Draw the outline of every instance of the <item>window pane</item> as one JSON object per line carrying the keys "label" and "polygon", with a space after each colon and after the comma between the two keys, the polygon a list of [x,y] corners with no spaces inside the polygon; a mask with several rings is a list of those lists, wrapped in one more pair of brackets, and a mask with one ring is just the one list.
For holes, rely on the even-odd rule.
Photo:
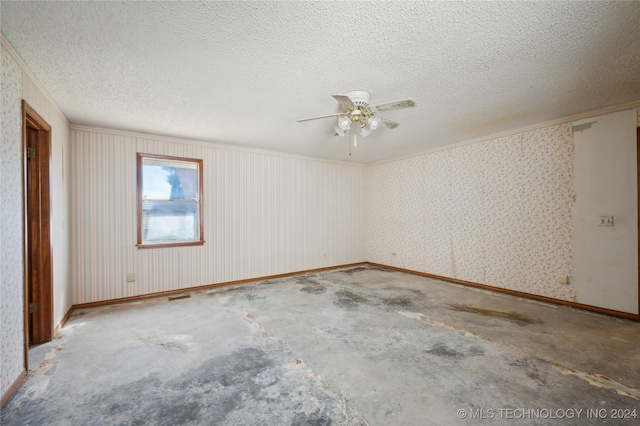
{"label": "window pane", "polygon": [[143,162],[143,200],[178,200],[182,199],[191,200],[198,200],[198,170],[190,164],[174,161],[168,164],[172,165],[159,165],[156,160],[148,165],[146,158]]}
{"label": "window pane", "polygon": [[166,203],[160,202],[143,202],[143,242],[147,243],[173,241],[195,241],[199,239],[198,231],[199,229],[197,209],[197,204],[185,202],[170,202]]}
{"label": "window pane", "polygon": [[137,153],[138,175],[140,179],[138,183],[138,213],[137,248],[155,248],[173,246],[192,246],[204,244],[203,231],[201,198],[202,184],[202,159],[196,159]]}

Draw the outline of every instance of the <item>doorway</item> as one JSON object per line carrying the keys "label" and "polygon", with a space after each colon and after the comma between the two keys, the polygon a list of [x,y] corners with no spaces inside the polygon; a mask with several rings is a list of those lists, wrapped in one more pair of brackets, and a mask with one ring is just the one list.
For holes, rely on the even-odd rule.
{"label": "doorway", "polygon": [[25,351],[32,345],[51,341],[53,337],[53,292],[51,234],[50,170],[51,148],[51,127],[27,102],[23,101],[23,152],[25,247],[25,283],[24,287],[25,313]]}

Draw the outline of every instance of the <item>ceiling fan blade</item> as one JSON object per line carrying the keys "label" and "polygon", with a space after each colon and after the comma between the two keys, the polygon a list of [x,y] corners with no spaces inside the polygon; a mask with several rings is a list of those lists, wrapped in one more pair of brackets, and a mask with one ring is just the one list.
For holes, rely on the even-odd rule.
{"label": "ceiling fan blade", "polygon": [[398,109],[409,108],[417,106],[417,102],[413,99],[409,98],[407,99],[390,102],[388,102],[376,105],[372,105],[371,107],[379,111],[393,110]]}
{"label": "ceiling fan blade", "polygon": [[394,129],[399,126],[399,123],[393,121],[379,116],[377,116],[380,121],[388,128],[390,129]]}
{"label": "ceiling fan blade", "polygon": [[354,103],[348,96],[344,95],[332,95],[332,97],[338,101],[345,109],[354,108],[357,106]]}
{"label": "ceiling fan blade", "polygon": [[319,116],[307,118],[296,120],[296,122],[302,122],[306,121],[319,119],[338,116],[340,115],[340,113],[336,113],[334,114],[325,115],[323,116]]}

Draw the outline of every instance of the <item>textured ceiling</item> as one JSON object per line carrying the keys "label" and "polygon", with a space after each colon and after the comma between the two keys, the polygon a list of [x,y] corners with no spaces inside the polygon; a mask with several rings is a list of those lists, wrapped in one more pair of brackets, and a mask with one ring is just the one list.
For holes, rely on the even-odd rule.
{"label": "textured ceiling", "polygon": [[[288,2],[1,2],[1,30],[73,124],[136,131],[333,159],[366,163],[396,157],[613,105],[640,100],[640,2]],[[338,112],[337,103],[330,95],[353,90],[369,90],[373,104],[411,97],[419,103],[417,108],[385,112],[383,116],[402,124],[396,129],[381,128],[362,140],[349,158],[347,139],[333,136],[334,118],[296,124],[295,119]]]}

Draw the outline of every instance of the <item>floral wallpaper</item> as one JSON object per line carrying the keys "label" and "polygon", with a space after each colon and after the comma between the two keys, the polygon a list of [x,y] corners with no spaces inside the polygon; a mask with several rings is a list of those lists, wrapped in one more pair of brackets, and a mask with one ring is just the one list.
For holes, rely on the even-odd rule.
{"label": "floral wallpaper", "polygon": [[571,124],[564,124],[483,142],[435,152],[416,157],[370,166],[367,171],[366,223],[367,231],[366,250],[369,261],[447,277],[566,300],[573,300],[575,292],[574,284],[560,284],[559,276],[573,276],[572,222],[573,198],[573,146]]}
{"label": "floral wallpaper", "polygon": [[24,368],[23,349],[23,285],[22,228],[22,169],[21,116],[22,70],[2,45],[1,58],[2,64],[1,85],[2,109],[1,113],[0,178],[2,182],[0,194],[1,217],[0,244],[0,367],[0,390],[3,397]]}

